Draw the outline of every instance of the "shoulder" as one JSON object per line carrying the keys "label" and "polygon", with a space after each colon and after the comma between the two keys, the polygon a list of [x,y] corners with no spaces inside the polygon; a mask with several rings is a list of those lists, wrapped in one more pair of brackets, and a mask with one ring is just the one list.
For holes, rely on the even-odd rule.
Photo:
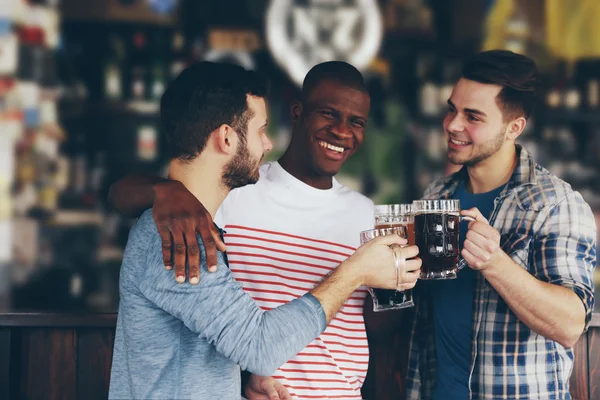
{"label": "shoulder", "polygon": [[426,189],[423,196],[424,199],[433,199],[438,198],[443,191],[455,180],[457,176],[456,174],[451,175],[440,178],[431,183]]}
{"label": "shoulder", "polygon": [[527,185],[523,185],[518,192],[518,199],[520,206],[524,209],[533,209],[539,211],[545,208],[553,208],[558,205],[567,204],[578,204],[587,205],[580,194],[572,188],[570,184],[552,174],[547,170],[539,165],[536,165],[536,180],[534,184]]}
{"label": "shoulder", "polygon": [[131,229],[129,234],[128,245],[141,245],[150,247],[152,242],[157,241],[160,243],[160,236],[155,222],[152,215],[152,209],[147,209],[138,219]]}
{"label": "shoulder", "polygon": [[353,209],[358,209],[363,211],[373,213],[374,211],[374,204],[372,200],[366,196],[339,183],[338,192],[338,196],[346,203],[351,205]]}
{"label": "shoulder", "polygon": [[126,282],[135,284],[137,278],[129,280],[123,278],[128,277],[136,277],[144,273],[148,265],[154,263],[154,259],[158,263],[162,264],[162,251],[160,235],[152,216],[152,210],[148,209],[143,213],[130,230],[123,258],[121,269],[121,286]]}

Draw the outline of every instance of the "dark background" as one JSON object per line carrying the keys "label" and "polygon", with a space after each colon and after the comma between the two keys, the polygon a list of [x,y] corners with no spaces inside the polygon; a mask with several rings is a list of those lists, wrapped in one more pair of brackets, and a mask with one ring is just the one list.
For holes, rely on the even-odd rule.
{"label": "dark background", "polygon": [[[276,146],[268,159],[276,159],[288,144],[290,129],[288,108],[299,89],[269,50],[265,34],[265,15],[271,0],[86,0],[12,2],[15,7],[0,12],[0,90],[0,151],[5,162],[0,166],[0,308],[4,310],[82,310],[115,311],[118,303],[118,275],[122,253],[132,221],[116,214],[105,201],[109,185],[117,179],[133,171],[161,172],[165,165],[164,148],[157,122],[157,102],[164,87],[182,66],[220,54],[219,60],[249,60],[255,69],[267,75],[271,82],[269,130]],[[445,160],[445,146],[441,126],[446,100],[465,57],[486,48],[506,48],[529,55],[539,63],[547,91],[520,142],[533,152],[540,163],[576,187],[600,216],[600,104],[600,44],[594,42],[600,3],[571,0],[564,10],[553,1],[372,0],[382,16],[383,38],[378,54],[363,70],[373,99],[365,146],[346,164],[338,177],[343,183],[370,196],[376,203],[409,202],[418,197],[431,181],[451,171]],[[323,0],[333,12],[340,7],[355,7],[358,1]],[[3,66],[4,57],[14,51],[15,66]],[[315,0],[295,0],[297,7],[314,7]],[[289,32],[299,28],[288,18]],[[18,43],[8,53],[10,37]],[[585,15],[575,12],[587,3]],[[328,46],[326,28],[321,43]],[[359,36],[361,24],[352,32]]]}

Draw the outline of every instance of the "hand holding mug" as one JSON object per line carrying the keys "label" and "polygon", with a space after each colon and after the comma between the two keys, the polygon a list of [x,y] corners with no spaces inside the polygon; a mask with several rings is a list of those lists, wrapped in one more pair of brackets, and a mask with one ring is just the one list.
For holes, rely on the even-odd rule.
{"label": "hand holding mug", "polygon": [[405,290],[414,287],[420,272],[421,260],[417,257],[419,249],[415,246],[406,246],[407,240],[395,234],[376,237],[364,243],[347,261],[357,265],[362,285],[375,288]]}
{"label": "hand holding mug", "polygon": [[462,256],[472,269],[481,270],[488,268],[503,252],[500,246],[500,233],[490,225],[488,221],[476,207],[471,209],[462,211],[461,215],[474,218],[474,221],[470,222],[461,254]]}

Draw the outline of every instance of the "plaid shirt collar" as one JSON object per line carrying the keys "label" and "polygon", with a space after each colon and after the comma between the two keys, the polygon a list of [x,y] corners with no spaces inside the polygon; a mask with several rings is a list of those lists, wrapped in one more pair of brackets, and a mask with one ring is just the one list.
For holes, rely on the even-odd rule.
{"label": "plaid shirt collar", "polygon": [[[513,189],[520,188],[527,185],[534,185],[537,183],[536,170],[536,162],[527,150],[517,143],[515,146],[518,158],[517,164],[509,181],[504,190],[500,193],[500,198],[506,197]],[[469,179],[467,167],[463,166],[459,171],[440,181],[442,187],[435,191],[435,197],[446,199],[451,197],[455,192],[461,182],[467,182]]]}

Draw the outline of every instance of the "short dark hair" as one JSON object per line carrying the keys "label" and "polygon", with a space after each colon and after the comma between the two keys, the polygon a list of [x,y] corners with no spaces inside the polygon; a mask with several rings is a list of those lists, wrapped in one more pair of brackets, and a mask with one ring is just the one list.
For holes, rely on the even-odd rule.
{"label": "short dark hair", "polygon": [[307,74],[303,82],[302,91],[302,100],[308,99],[313,89],[321,82],[325,80],[332,81],[351,88],[365,92],[368,92],[364,82],[364,79],[360,71],[353,66],[345,62],[339,61],[329,61],[315,65]]}
{"label": "short dark hair", "polygon": [[502,112],[505,121],[522,116],[528,118],[532,113],[539,94],[540,85],[537,67],[534,61],[528,57],[505,50],[491,50],[476,54],[467,60],[463,67],[461,76],[466,79],[486,84],[495,84],[503,87],[497,96],[496,101]]}
{"label": "short dark hair", "polygon": [[165,135],[170,159],[178,159],[182,161],[190,161],[197,157],[205,148],[210,133],[223,124],[230,124],[244,139],[248,121],[253,117],[247,105],[247,95],[266,97],[268,88],[266,80],[255,72],[246,70],[241,66],[220,62],[201,62],[186,68],[168,86],[161,99],[160,110],[161,125]]}

